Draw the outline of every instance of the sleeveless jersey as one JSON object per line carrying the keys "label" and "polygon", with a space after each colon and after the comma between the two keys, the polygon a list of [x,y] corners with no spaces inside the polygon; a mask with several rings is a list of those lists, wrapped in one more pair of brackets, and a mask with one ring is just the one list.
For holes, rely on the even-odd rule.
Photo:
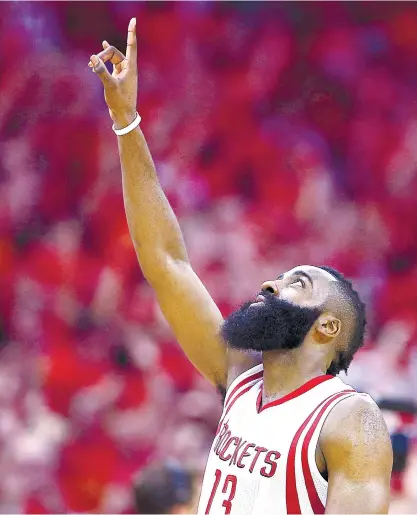
{"label": "sleeveless jersey", "polygon": [[327,483],[317,468],[315,454],[320,432],[327,415],[337,403],[353,395],[361,395],[337,377],[326,375],[315,378],[282,398],[262,406],[263,366],[258,365],[238,377],[228,388],[222,415],[209,455],[204,476],[198,511],[199,514],[266,515],[305,514],[324,513],[327,495]]}

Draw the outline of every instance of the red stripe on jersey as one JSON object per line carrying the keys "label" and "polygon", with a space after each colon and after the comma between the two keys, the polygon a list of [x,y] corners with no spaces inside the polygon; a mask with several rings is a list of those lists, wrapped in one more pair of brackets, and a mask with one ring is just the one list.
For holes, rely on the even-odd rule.
{"label": "red stripe on jersey", "polygon": [[295,515],[301,514],[296,482],[296,466],[295,461],[297,445],[303,431],[316,412],[324,405],[325,410],[334,400],[347,393],[355,392],[355,390],[345,390],[341,392],[333,394],[325,399],[317,406],[300,427],[294,437],[290,447],[287,464],[286,479],[286,496],[287,514],[291,514]]}
{"label": "red stripe on jersey", "polygon": [[224,419],[236,401],[245,393],[251,389],[254,385],[253,383],[242,390],[238,393],[233,400],[228,406],[224,414],[223,419]]}
{"label": "red stripe on jersey", "polygon": [[227,415],[234,404],[238,399],[240,397],[248,391],[255,385],[253,384],[248,386],[239,392],[228,406],[224,413],[224,414],[220,420],[220,421],[217,428],[216,435],[218,434],[223,423]]}
{"label": "red stripe on jersey", "polygon": [[324,376],[319,376],[310,380],[292,392],[277,400],[268,403],[261,407],[262,395],[262,388],[259,393],[257,401],[257,411],[261,412],[266,409],[272,407],[282,404],[299,396],[305,393],[313,388],[318,385],[324,382],[334,378],[334,376],[330,375],[322,375]]}
{"label": "red stripe on jersey", "polygon": [[[301,457],[303,473],[308,494],[313,513],[318,514],[324,514],[325,509],[318,495],[312,476],[308,461],[308,449],[312,436],[328,406],[323,406],[313,423],[306,434],[302,446]],[[333,402],[338,397],[336,397],[331,401]]]}
{"label": "red stripe on jersey", "polygon": [[242,387],[252,381],[255,380],[262,378],[263,374],[263,370],[260,370],[262,371],[252,374],[241,381],[235,386],[231,393],[227,397],[225,403],[225,407],[227,407],[230,402],[233,395]]}

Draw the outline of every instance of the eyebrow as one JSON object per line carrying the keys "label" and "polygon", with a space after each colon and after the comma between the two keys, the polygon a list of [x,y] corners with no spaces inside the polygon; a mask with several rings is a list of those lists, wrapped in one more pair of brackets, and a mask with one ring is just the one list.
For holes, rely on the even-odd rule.
{"label": "eyebrow", "polygon": [[310,275],[303,271],[297,271],[293,273],[293,276],[301,276],[306,278],[310,283],[311,287],[313,287],[313,282],[311,277],[310,276]]}

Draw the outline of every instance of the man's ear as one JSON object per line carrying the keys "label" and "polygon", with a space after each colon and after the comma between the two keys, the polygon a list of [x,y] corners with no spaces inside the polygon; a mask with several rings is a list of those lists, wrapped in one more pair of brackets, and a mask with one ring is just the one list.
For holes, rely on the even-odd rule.
{"label": "man's ear", "polygon": [[315,328],[318,338],[321,343],[328,343],[340,334],[342,325],[340,319],[329,313],[320,315],[315,324]]}

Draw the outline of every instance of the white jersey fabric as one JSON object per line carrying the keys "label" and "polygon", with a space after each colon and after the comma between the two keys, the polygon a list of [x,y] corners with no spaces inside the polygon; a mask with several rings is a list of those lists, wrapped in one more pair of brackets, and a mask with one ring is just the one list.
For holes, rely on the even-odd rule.
{"label": "white jersey fabric", "polygon": [[321,475],[316,464],[315,454],[320,432],[327,415],[337,403],[353,395],[361,395],[339,378],[328,375],[320,376],[311,380],[286,396],[261,407],[263,379],[263,365],[258,365],[238,377],[228,389],[221,419],[209,454],[202,486],[198,514],[269,515],[324,513],[327,495],[327,482]]}

